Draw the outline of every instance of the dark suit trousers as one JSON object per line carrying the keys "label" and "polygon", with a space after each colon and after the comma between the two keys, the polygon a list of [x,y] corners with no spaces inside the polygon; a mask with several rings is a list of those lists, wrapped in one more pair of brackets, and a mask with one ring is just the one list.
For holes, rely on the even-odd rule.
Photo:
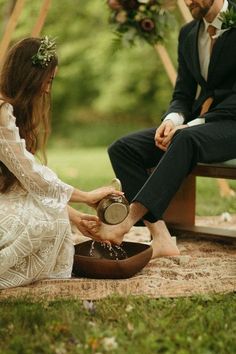
{"label": "dark suit trousers", "polygon": [[[198,162],[208,163],[215,162],[221,162],[229,159],[236,158],[236,120],[224,120],[212,122],[190,127],[177,131],[173,138],[168,150],[164,152],[155,146],[154,139],[156,128],[153,128],[141,131],[123,137],[112,144],[108,150],[109,155],[115,174],[121,181],[123,190],[129,202],[136,201],[145,206],[149,211],[143,218],[153,223],[161,218],[172,198],[176,193],[185,177],[188,175]],[[148,169],[156,167],[150,176]]]}

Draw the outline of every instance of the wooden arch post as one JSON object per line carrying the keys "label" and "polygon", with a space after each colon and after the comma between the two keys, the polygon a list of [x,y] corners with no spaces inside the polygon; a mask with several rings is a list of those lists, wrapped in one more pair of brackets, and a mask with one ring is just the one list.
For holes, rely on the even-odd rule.
{"label": "wooden arch post", "polygon": [[51,0],[44,0],[42,5],[41,8],[38,18],[32,31],[31,34],[32,37],[38,37],[40,34],[46,19],[49,9],[49,8],[51,4]]}
{"label": "wooden arch post", "polygon": [[[12,36],[13,33],[16,27],[24,7],[25,1],[26,0],[17,0],[15,4],[14,8],[7,23],[2,39],[0,43],[0,63],[2,63],[4,57],[9,46]],[[51,0],[44,0],[41,6],[41,11],[40,9],[39,15],[32,30],[31,35],[32,37],[36,37],[39,36],[44,24],[51,4]]]}
{"label": "wooden arch post", "polygon": [[[176,70],[166,49],[163,45],[159,44],[157,44],[156,46],[155,44],[155,49],[159,56],[161,60],[166,72],[169,79],[173,87],[175,83],[177,75]],[[184,0],[177,0],[177,5],[180,11],[183,18],[186,23],[191,21],[192,17],[188,9],[185,5]]]}
{"label": "wooden arch post", "polygon": [[1,63],[4,57],[10,43],[12,35],[14,31],[22,11],[24,6],[25,0],[17,0],[13,10],[4,31],[3,37],[0,44],[0,63]]}

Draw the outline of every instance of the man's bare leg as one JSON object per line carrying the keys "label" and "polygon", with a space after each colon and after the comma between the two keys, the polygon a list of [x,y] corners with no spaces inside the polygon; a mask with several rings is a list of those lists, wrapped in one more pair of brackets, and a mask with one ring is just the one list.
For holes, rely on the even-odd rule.
{"label": "man's bare leg", "polygon": [[154,223],[151,223],[147,221],[144,221],[145,225],[149,230],[151,234],[153,239],[152,243],[153,253],[152,258],[162,257],[167,256],[172,256],[179,255],[180,253],[178,248],[173,241],[164,221],[160,220]]}

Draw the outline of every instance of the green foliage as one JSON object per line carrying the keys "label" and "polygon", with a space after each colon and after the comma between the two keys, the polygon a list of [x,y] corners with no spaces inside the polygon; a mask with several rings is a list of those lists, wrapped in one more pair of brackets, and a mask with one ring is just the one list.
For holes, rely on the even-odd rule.
{"label": "green foliage", "polygon": [[[165,110],[171,97],[172,88],[157,54],[152,47],[145,43],[129,49],[114,51],[114,37],[108,21],[109,11],[105,1],[97,0],[90,1],[84,0],[76,0],[64,1],[52,0],[42,35],[47,35],[57,38],[60,63],[58,73],[53,85],[53,132],[58,135],[68,137],[71,131],[75,132],[79,135],[81,126],[86,124],[90,126],[95,120],[102,125],[105,119],[114,125],[117,120],[125,125],[128,133],[130,122],[145,125],[157,125],[162,114]],[[38,0],[26,0],[25,5],[13,37],[14,41],[29,36],[39,13],[42,2]],[[176,63],[176,47],[178,28],[171,30],[167,44],[172,58]],[[2,20],[6,20],[11,2],[0,0],[0,11]],[[105,145],[102,136],[95,144]],[[115,128],[116,138],[118,134]]]}
{"label": "green foliage", "polygon": [[233,28],[235,28],[236,26],[236,12],[233,7],[232,8],[226,11],[221,14],[221,18],[220,18],[222,22],[222,29]]}
{"label": "green foliage", "polygon": [[216,354],[230,354],[235,352],[236,303],[234,294],[187,298],[165,299],[150,299],[143,297],[110,297],[95,302],[69,301],[59,301],[51,302],[45,301],[33,302],[29,299],[14,301],[9,300],[0,303],[0,328],[1,354],[23,353],[28,354],[35,353],[88,354],[93,353],[142,354],[164,353],[173,354]]}

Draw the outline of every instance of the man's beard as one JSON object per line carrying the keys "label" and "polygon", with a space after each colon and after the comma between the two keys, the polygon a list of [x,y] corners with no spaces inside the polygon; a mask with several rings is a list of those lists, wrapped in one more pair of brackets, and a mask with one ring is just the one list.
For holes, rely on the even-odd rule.
{"label": "man's beard", "polygon": [[189,9],[194,19],[199,20],[206,16],[206,15],[212,6],[214,2],[214,0],[204,0],[203,2],[203,6],[202,6],[198,4],[193,4],[189,6]]}

